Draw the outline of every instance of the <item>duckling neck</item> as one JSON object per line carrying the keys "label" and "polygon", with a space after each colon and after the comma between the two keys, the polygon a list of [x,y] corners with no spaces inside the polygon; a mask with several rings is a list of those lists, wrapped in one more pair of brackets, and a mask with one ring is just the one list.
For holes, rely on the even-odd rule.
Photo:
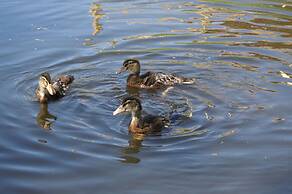
{"label": "duckling neck", "polygon": [[38,90],[38,95],[37,93],[40,102],[43,103],[47,101],[46,93],[46,89],[40,86]]}
{"label": "duckling neck", "polygon": [[134,75],[139,77],[140,75],[140,70],[137,70],[132,72],[131,71],[130,75]]}
{"label": "duckling neck", "polygon": [[140,65],[137,65],[135,66],[130,70],[132,74],[137,74],[139,77],[140,71]]}
{"label": "duckling neck", "polygon": [[140,74],[140,70],[137,70],[132,73],[135,74],[139,76]]}
{"label": "duckling neck", "polygon": [[137,132],[137,130],[139,127],[139,125],[141,117],[141,112],[139,111],[135,112],[132,112],[132,117],[129,127],[130,131],[135,132]]}
{"label": "duckling neck", "polygon": [[139,73],[133,73],[129,75],[127,80],[127,84],[130,86],[134,86],[140,84],[141,83],[141,79],[139,75]]}

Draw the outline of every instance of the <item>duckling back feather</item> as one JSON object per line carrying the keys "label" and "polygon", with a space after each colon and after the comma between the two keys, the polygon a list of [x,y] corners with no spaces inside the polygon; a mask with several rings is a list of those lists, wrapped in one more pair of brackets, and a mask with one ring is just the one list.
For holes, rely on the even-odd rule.
{"label": "duckling back feather", "polygon": [[190,84],[194,83],[194,80],[190,78],[188,78],[177,76],[174,74],[169,74],[161,72],[148,72],[140,76],[143,81],[143,85],[145,85],[145,87],[155,87],[168,86],[172,86],[176,84]]}

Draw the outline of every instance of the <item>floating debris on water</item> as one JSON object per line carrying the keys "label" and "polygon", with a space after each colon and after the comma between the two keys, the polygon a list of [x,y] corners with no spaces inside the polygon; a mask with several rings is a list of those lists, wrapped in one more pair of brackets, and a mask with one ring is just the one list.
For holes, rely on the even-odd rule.
{"label": "floating debris on water", "polygon": [[285,121],[285,118],[278,117],[274,117],[272,120],[273,123],[278,123],[282,121]]}
{"label": "floating debris on water", "polygon": [[237,130],[236,129],[233,129],[226,131],[219,135],[219,138],[222,138],[231,136],[236,134],[237,132]]}

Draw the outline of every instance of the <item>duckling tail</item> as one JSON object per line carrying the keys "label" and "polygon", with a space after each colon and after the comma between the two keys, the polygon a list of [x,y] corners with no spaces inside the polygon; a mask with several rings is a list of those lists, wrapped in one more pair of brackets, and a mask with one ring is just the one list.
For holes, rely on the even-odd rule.
{"label": "duckling tail", "polygon": [[195,83],[195,79],[191,78],[186,78],[182,77],[181,79],[181,83],[184,84],[191,84]]}
{"label": "duckling tail", "polygon": [[63,84],[67,85],[71,84],[74,80],[74,76],[70,75],[64,75],[59,78],[59,79]]}
{"label": "duckling tail", "polygon": [[163,117],[162,120],[164,127],[166,127],[166,128],[170,126],[170,119],[166,117]]}

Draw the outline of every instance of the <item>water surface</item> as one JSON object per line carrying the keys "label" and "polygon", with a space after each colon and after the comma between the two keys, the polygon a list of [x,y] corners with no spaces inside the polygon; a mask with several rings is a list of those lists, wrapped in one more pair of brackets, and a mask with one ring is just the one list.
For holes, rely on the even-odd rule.
{"label": "water surface", "polygon": [[[0,192],[9,194],[58,193],[84,194],[99,193],[248,193],[292,193],[291,183],[292,108],[290,104],[292,92],[292,42],[292,2],[281,0],[230,1],[218,0],[186,1],[163,0],[87,1],[33,1],[5,0],[0,2],[0,46],[0,79],[1,83],[0,104],[0,173]],[[138,58],[142,64],[142,71],[152,70],[169,72],[196,78],[197,84],[177,87],[167,93],[130,90],[125,87],[126,75],[115,75],[117,70],[126,58]],[[126,115],[113,117],[112,113],[119,104],[122,98],[128,95],[134,95],[140,98],[145,111],[154,114],[167,115],[172,112],[175,116],[171,125],[159,135],[151,135],[141,140],[128,134],[127,127],[130,117]],[[47,70],[54,76],[65,73],[74,74],[75,80],[68,95],[59,101],[40,106],[33,95],[39,75]]]}

